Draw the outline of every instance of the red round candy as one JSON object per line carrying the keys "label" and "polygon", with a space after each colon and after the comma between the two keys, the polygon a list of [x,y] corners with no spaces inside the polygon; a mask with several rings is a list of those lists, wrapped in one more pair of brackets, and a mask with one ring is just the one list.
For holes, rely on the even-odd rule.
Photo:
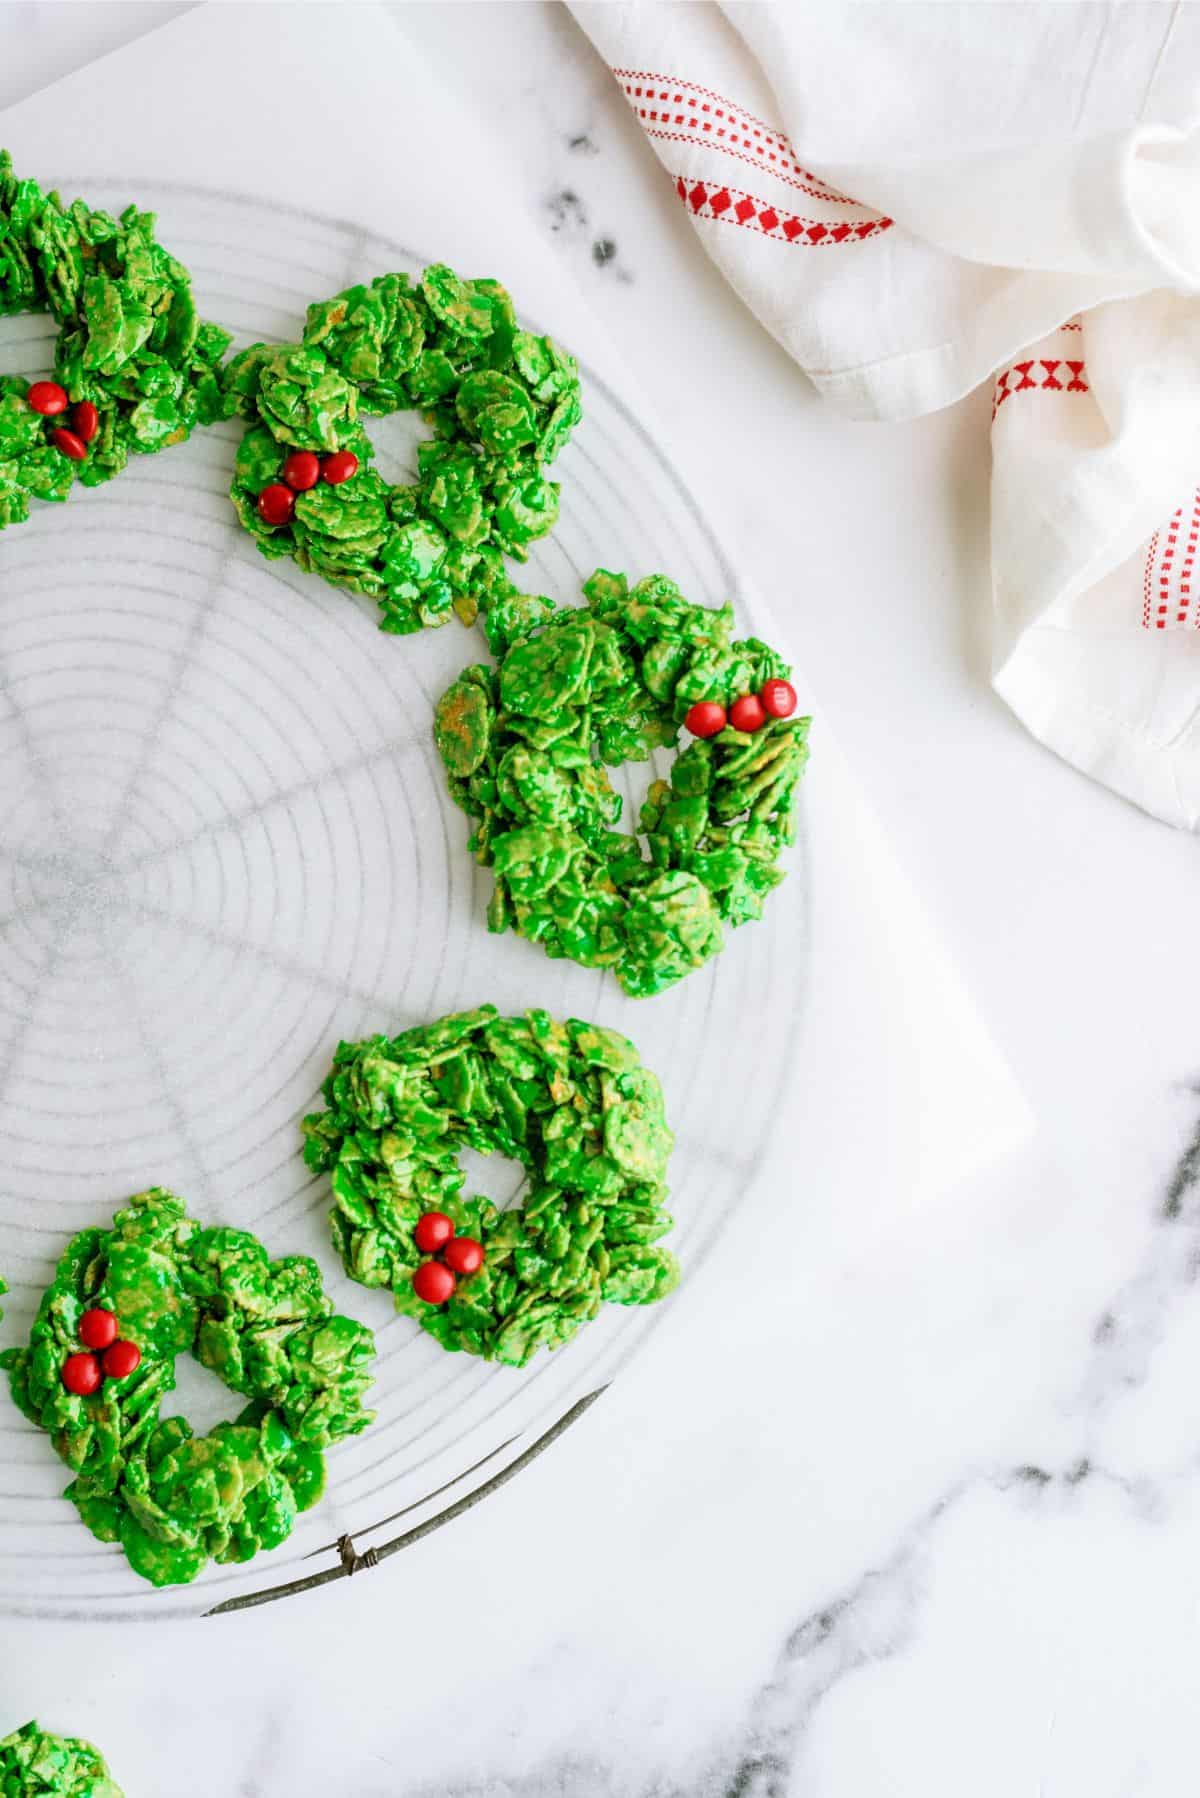
{"label": "red round candy", "polygon": [[456,1281],[454,1273],[440,1262],[431,1260],[421,1264],[412,1274],[412,1286],[417,1296],[430,1305],[441,1305],[447,1302],[455,1291]]}
{"label": "red round candy", "polygon": [[57,416],[66,411],[69,403],[69,397],[65,389],[58,383],[51,381],[38,381],[31,384],[27,396],[28,403],[35,412],[43,416]]}
{"label": "red round candy", "polygon": [[466,1277],[476,1273],[482,1266],[485,1258],[482,1244],[475,1239],[457,1236],[448,1242],[443,1252],[443,1258],[445,1265],[458,1275]]}
{"label": "red round candy", "polygon": [[141,1352],[137,1345],[130,1341],[119,1338],[106,1350],[102,1358],[102,1366],[105,1376],[115,1379],[122,1379],[133,1373],[141,1362]]}
{"label": "red round candy", "polygon": [[65,427],[58,427],[50,432],[50,440],[59,451],[73,461],[82,461],[86,459],[87,453],[86,443],[76,432]]}
{"label": "red round candy", "polygon": [[358,457],[352,452],[344,450],[335,452],[324,457],[321,464],[321,475],[325,482],[336,485],[350,479],[358,470]]}
{"label": "red round candy", "polygon": [[423,1254],[434,1255],[449,1242],[454,1233],[453,1223],[448,1215],[434,1211],[422,1215],[414,1228],[414,1240],[417,1247]]}
{"label": "red round candy", "polygon": [[790,717],[797,707],[797,694],[792,684],[785,679],[773,678],[766,681],[762,687],[759,696],[767,716],[780,719]]}
{"label": "red round candy", "polygon": [[99,1388],[101,1381],[100,1365],[95,1355],[90,1353],[76,1353],[67,1357],[62,1368],[62,1378],[65,1388],[71,1393],[78,1396],[88,1396]]}
{"label": "red round candy", "polygon": [[257,508],[264,521],[270,525],[277,526],[287,524],[292,519],[295,503],[295,495],[290,487],[281,483],[272,483],[261,491],[257,500]]}
{"label": "red round candy", "polygon": [[321,476],[321,461],[313,451],[297,450],[288,455],[282,469],[282,479],[293,491],[300,492],[308,491],[316,485]]}
{"label": "red round candy", "polygon": [[767,715],[762,702],[757,694],[746,694],[735,700],[729,711],[729,721],[733,728],[744,733],[754,733],[766,722]]}
{"label": "red round candy", "polygon": [[685,715],[684,724],[690,733],[701,738],[708,738],[714,736],[724,729],[727,721],[725,707],[718,702],[712,701],[702,701],[694,703]]}
{"label": "red round candy", "polygon": [[113,1312],[102,1308],[91,1308],[81,1316],[78,1332],[81,1341],[89,1350],[104,1350],[117,1339],[118,1332],[118,1322]]}
{"label": "red round candy", "polygon": [[85,444],[92,442],[98,434],[100,426],[98,409],[92,402],[84,400],[75,405],[72,416],[75,433]]}

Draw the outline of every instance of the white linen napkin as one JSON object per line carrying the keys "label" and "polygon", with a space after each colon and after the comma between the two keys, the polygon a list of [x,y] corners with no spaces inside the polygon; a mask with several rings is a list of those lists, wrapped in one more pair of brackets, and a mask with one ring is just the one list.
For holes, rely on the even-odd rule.
{"label": "white linen napkin", "polygon": [[572,4],[572,10],[607,62],[714,262],[832,404],[860,419],[897,420],[947,405],[992,377],[994,685],[1034,734],[1077,766],[1173,824],[1200,825],[1200,614],[1193,587],[1200,526],[1200,9],[1183,7],[875,6]]}

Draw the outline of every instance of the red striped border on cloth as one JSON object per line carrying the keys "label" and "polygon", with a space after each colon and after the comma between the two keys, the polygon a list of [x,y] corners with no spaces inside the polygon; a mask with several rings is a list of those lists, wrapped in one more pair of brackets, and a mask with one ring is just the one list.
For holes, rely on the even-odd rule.
{"label": "red striped border on cloth", "polygon": [[1196,564],[1200,546],[1200,493],[1199,489],[1186,504],[1178,509],[1166,525],[1151,538],[1147,551],[1143,580],[1143,628],[1157,630],[1200,628],[1200,606],[1196,589]]}
{"label": "red striped border on cloth", "polygon": [[[684,77],[615,67],[613,72],[647,137],[720,153],[737,160],[831,208],[853,208],[862,216],[856,223],[873,224],[876,230],[886,228],[892,221],[859,205],[799,162],[788,135],[727,97]],[[875,232],[862,230],[855,239],[845,232],[833,242],[856,241]],[[768,210],[768,202],[757,201],[760,208]],[[829,221],[805,220],[806,225]]]}

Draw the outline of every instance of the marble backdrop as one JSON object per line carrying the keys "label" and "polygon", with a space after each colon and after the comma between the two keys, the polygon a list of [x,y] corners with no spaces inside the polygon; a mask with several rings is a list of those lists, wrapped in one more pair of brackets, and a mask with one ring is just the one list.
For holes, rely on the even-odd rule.
{"label": "marble backdrop", "polygon": [[[530,217],[596,307],[670,424],[681,461],[720,512],[723,536],[791,625],[852,767],[1023,1087],[1037,1128],[1007,1156],[915,1207],[896,1192],[872,1145],[870,1103],[856,1121],[806,1116],[801,1089],[789,1132],[731,1238],[629,1376],[523,1479],[385,1570],[291,1606],[195,1627],[99,1630],[10,1624],[0,1649],[2,1715],[61,1715],[103,1743],[130,1795],[357,1798],[1014,1798],[1181,1798],[1196,1788],[1190,1727],[1200,1599],[1200,1496],[1193,1353],[1200,1345],[1200,1108],[1195,847],[1080,779],[1027,739],[988,691],[986,663],[986,395],[911,428],[872,431],[832,419],[714,275],[615,87],[564,10],[541,5],[394,6],[395,22],[495,136],[515,172],[495,200]],[[823,967],[804,1053],[856,1059],[844,1027],[846,968]],[[54,9],[17,9],[45,80]],[[817,882],[817,937],[856,896]],[[113,36],[145,23],[108,9]]]}

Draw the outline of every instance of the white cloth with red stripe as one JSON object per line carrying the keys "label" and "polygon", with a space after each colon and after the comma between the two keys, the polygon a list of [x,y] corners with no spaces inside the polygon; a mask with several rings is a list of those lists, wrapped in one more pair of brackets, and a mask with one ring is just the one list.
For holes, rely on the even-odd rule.
{"label": "white cloth with red stripe", "polygon": [[583,4],[571,9],[613,71],[712,260],[833,405],[859,419],[900,420],[947,405],[994,378],[992,516],[995,687],[1034,734],[1068,760],[1173,825],[1200,829],[1200,42],[1200,6]]}

